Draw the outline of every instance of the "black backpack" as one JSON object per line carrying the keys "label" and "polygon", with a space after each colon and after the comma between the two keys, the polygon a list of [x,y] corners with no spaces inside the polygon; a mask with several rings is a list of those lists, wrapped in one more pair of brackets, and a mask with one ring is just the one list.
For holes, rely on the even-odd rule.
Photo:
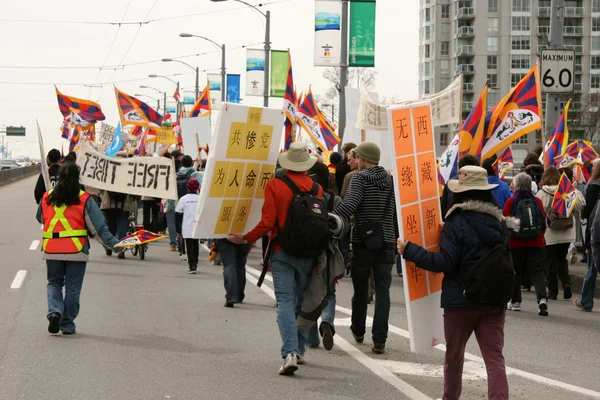
{"label": "black backpack", "polygon": [[519,239],[530,239],[535,238],[540,235],[545,226],[545,223],[542,211],[536,199],[526,198],[522,198],[519,202],[514,216],[520,220],[520,226],[518,231],[513,231],[512,236]]}
{"label": "black backpack", "polygon": [[329,235],[328,216],[328,207],[324,200],[317,197],[320,185],[314,181],[311,192],[302,192],[292,180],[287,175],[280,179],[293,191],[293,197],[283,229],[278,233],[277,240],[284,251],[289,255],[301,257],[317,257],[326,246],[328,242]]}
{"label": "black backpack", "polygon": [[506,224],[502,221],[502,229],[501,242],[481,258],[469,269],[464,271],[461,268],[460,275],[460,279],[463,290],[463,295],[473,303],[476,304],[492,306],[500,306],[504,305],[512,298],[513,286],[515,274],[511,252],[509,244],[509,238]]}
{"label": "black backpack", "polygon": [[177,172],[176,177],[177,188],[178,198],[179,199],[185,195],[187,194],[187,183],[194,171],[190,170],[185,173],[179,172]]}

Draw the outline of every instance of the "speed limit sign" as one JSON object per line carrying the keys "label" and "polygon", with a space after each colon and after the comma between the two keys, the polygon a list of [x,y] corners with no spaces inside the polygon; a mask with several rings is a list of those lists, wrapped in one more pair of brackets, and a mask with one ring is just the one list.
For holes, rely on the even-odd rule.
{"label": "speed limit sign", "polygon": [[575,69],[575,52],[571,50],[543,49],[541,53],[541,72],[540,79],[542,87],[542,92],[547,93],[571,93],[574,91]]}

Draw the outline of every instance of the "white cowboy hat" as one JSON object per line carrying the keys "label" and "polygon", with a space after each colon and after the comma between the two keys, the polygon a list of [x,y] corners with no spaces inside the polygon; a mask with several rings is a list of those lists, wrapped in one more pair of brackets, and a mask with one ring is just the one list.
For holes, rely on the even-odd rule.
{"label": "white cowboy hat", "polygon": [[317,158],[309,154],[308,148],[306,143],[302,141],[292,143],[287,151],[279,155],[279,162],[282,168],[292,171],[299,172],[303,172],[307,171],[317,162]]}
{"label": "white cowboy hat", "polygon": [[497,187],[497,184],[488,184],[488,178],[487,171],[483,168],[475,166],[463,166],[459,172],[459,179],[453,179],[448,182],[448,188],[455,193],[459,193],[471,190],[491,190]]}

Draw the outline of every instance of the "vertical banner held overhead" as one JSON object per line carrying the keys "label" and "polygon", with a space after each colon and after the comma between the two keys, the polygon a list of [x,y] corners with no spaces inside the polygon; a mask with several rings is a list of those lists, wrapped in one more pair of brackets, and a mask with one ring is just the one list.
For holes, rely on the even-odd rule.
{"label": "vertical banner held overhead", "polygon": [[375,0],[354,0],[350,2],[349,55],[349,66],[354,67],[375,67],[375,26],[376,4]]}
{"label": "vertical banner held overhead", "polygon": [[285,96],[288,68],[288,51],[273,50],[271,51],[270,92],[270,96],[282,98]]}
{"label": "vertical banner held overhead", "polygon": [[342,2],[339,0],[315,0],[315,27],[314,60],[314,66],[324,66],[329,67],[341,65],[341,22]]}
{"label": "vertical banner held overhead", "polygon": [[226,80],[227,88],[226,97],[226,101],[230,103],[240,103],[240,92],[241,78],[239,74],[227,74]]}
{"label": "vertical banner held overhead", "polygon": [[209,83],[210,89],[210,98],[212,110],[219,110],[221,105],[221,90],[224,90],[226,88],[221,88],[221,74],[207,74],[207,78]]}
{"label": "vertical banner held overhead", "polygon": [[264,96],[264,86],[265,52],[261,49],[247,49],[246,66],[246,96]]}
{"label": "vertical banner held overhead", "polygon": [[[395,187],[398,221],[401,234],[405,241],[415,243],[430,251],[439,251],[441,212],[439,200],[440,196],[436,173],[436,160],[434,134],[432,121],[431,106],[428,102],[415,104],[408,106],[392,106],[387,110],[389,134],[393,136],[395,160],[393,174]],[[407,309],[411,351],[419,352],[444,342],[443,315],[440,303],[443,274],[437,274],[422,270],[414,264],[403,259],[402,263],[405,285],[405,297]]]}

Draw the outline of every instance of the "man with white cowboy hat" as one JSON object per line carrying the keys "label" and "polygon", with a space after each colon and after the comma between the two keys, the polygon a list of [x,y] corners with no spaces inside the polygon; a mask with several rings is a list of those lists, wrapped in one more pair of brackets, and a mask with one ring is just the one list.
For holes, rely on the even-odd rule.
{"label": "man with white cowboy hat", "polygon": [[[246,235],[231,233],[228,239],[235,243],[255,242],[268,233],[273,240],[270,245],[272,247],[270,260],[277,305],[277,321],[283,343],[281,353],[284,363],[279,370],[279,375],[292,375],[303,362],[307,336],[299,333],[296,327],[296,319],[317,258],[290,254],[288,243],[283,238],[290,207],[295,196],[294,189],[298,189],[301,193],[313,193],[315,207],[323,206],[323,216],[327,217],[327,208],[322,199],[323,189],[307,176],[307,171],[317,162],[317,158],[311,155],[305,142],[293,142],[287,152],[279,154],[279,163],[286,171],[284,177],[270,180],[265,187],[265,197],[261,221]],[[327,235],[328,230],[326,225],[323,232],[314,232],[313,235]]]}

